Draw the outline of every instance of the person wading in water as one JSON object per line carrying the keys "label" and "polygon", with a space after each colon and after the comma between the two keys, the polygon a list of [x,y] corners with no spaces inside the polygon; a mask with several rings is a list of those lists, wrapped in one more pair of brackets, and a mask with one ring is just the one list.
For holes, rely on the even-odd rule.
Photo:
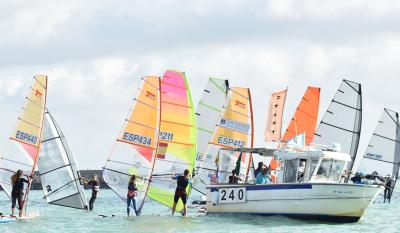
{"label": "person wading in water", "polygon": [[182,216],[186,216],[187,210],[187,205],[186,207],[187,200],[187,196],[186,189],[188,185],[192,183],[192,178],[189,170],[187,168],[184,172],[184,176],[178,175],[173,174],[172,177],[173,179],[177,180],[177,187],[175,191],[174,199],[174,203],[172,209],[172,215],[174,215],[177,203],[178,203],[179,199],[181,199],[183,203],[184,207],[183,208]]}
{"label": "person wading in water", "polygon": [[23,213],[23,207],[24,203],[23,199],[24,193],[24,183],[28,183],[31,182],[32,177],[28,177],[28,180],[22,177],[24,175],[22,170],[18,170],[15,174],[11,176],[12,191],[11,194],[12,203],[11,210],[12,213],[11,216],[15,217],[15,210],[17,199],[18,201],[19,217],[22,217]]}
{"label": "person wading in water", "polygon": [[139,215],[139,213],[137,210],[136,205],[136,201],[135,199],[137,187],[136,186],[136,181],[135,183],[136,178],[135,175],[132,175],[129,182],[128,186],[127,201],[127,212],[128,218],[130,215],[130,206],[131,202],[136,215]]}
{"label": "person wading in water", "polygon": [[91,211],[93,210],[93,206],[98,194],[100,186],[100,183],[97,177],[98,176],[94,174],[93,176],[92,174],[92,178],[93,179],[89,180],[83,177],[81,177],[82,181],[86,184],[91,185],[92,193],[91,198],[89,202],[89,211]]}

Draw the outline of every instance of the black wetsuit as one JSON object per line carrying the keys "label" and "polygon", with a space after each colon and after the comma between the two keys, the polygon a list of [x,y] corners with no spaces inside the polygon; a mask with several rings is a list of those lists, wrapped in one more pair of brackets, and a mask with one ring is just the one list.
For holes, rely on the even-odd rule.
{"label": "black wetsuit", "polygon": [[187,201],[187,196],[186,189],[189,183],[189,178],[188,178],[184,176],[177,176],[177,187],[175,191],[174,200],[175,203],[177,203],[179,199],[180,198],[181,198],[184,205],[186,205]]}
{"label": "black wetsuit", "polygon": [[19,210],[23,205],[22,201],[24,193],[23,191],[24,189],[24,182],[27,183],[29,181],[24,178],[19,178],[15,183],[12,188],[11,196],[12,198],[12,208],[15,208],[17,200],[18,200],[18,206]]}
{"label": "black wetsuit", "polygon": [[384,192],[384,204],[386,201],[387,200],[389,204],[390,202],[392,191],[392,180],[393,179],[389,178],[388,179],[386,182]]}
{"label": "black wetsuit", "polygon": [[88,182],[89,186],[90,184],[92,189],[92,194],[91,198],[89,202],[89,210],[92,211],[93,209],[93,205],[97,197],[98,192],[99,190],[100,182],[97,180],[92,180]]}
{"label": "black wetsuit", "polygon": [[229,176],[229,184],[238,184],[238,182],[239,178],[236,176],[231,176],[233,175]]}
{"label": "black wetsuit", "polygon": [[128,187],[127,202],[127,210],[128,216],[130,213],[130,206],[131,202],[136,215],[139,215],[139,212],[137,211],[136,204],[135,195],[136,197],[136,192],[137,188],[135,183],[129,183]]}

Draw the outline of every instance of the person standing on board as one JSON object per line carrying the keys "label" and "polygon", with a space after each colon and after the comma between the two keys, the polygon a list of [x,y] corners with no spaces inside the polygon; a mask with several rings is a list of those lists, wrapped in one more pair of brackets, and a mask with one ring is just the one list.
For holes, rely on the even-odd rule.
{"label": "person standing on board", "polygon": [[272,181],[271,176],[267,173],[269,173],[269,170],[266,168],[265,167],[262,171],[257,174],[256,180],[256,184],[267,184],[267,183],[268,178],[271,182]]}
{"label": "person standing on board", "polygon": [[384,185],[385,189],[384,190],[384,203],[385,203],[387,199],[388,203],[390,203],[392,191],[392,183],[393,179],[391,178],[390,174],[389,174],[384,177]]}
{"label": "person standing on board", "polygon": [[188,185],[192,183],[192,177],[189,170],[187,168],[184,172],[184,176],[178,175],[173,174],[172,177],[173,179],[177,180],[177,186],[175,192],[174,199],[174,203],[172,209],[172,215],[174,215],[177,203],[180,198],[182,201],[184,206],[183,208],[183,212],[181,212],[183,216],[186,216],[187,210],[187,205],[186,207],[187,200],[187,196],[186,189]]}
{"label": "person standing on board", "polygon": [[12,213],[11,216],[14,216],[16,204],[16,203],[18,199],[19,217],[22,217],[23,213],[23,209],[22,208],[24,204],[22,199],[23,199],[24,194],[23,189],[24,191],[24,183],[28,183],[31,182],[31,177],[28,177],[28,180],[22,177],[23,176],[23,172],[22,170],[18,170],[15,174],[11,176],[12,191],[11,194],[12,203],[11,210]]}
{"label": "person standing on board", "polygon": [[83,177],[81,178],[84,183],[90,185],[91,185],[92,193],[91,198],[89,202],[89,211],[91,211],[93,210],[93,206],[98,194],[100,186],[100,183],[96,174],[94,174],[93,173],[91,181]]}
{"label": "person standing on board", "polygon": [[128,186],[127,201],[127,212],[128,218],[130,215],[130,206],[131,202],[136,215],[139,215],[139,213],[137,210],[136,205],[136,201],[135,199],[137,187],[136,186],[136,179],[135,175],[132,175],[129,182]]}

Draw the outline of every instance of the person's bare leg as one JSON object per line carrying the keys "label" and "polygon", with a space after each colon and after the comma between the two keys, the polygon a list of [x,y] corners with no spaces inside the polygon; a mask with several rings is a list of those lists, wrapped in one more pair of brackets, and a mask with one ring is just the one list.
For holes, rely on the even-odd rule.
{"label": "person's bare leg", "polygon": [[11,215],[14,216],[15,212],[15,208],[12,208],[12,212]]}
{"label": "person's bare leg", "polygon": [[172,209],[172,215],[174,215],[177,203],[178,202],[174,202]]}

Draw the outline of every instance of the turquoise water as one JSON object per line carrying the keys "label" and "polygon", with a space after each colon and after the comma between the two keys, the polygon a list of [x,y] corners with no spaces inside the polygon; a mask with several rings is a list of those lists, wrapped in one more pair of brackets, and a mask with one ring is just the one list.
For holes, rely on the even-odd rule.
{"label": "turquoise water", "polygon": [[[0,233],[56,232],[58,233],[71,232],[77,233],[82,232],[88,233],[95,232],[205,232],[209,233],[216,232],[300,232],[304,233],[315,232],[400,232],[400,228],[398,224],[400,209],[400,199],[394,198],[391,205],[379,203],[372,204],[364,216],[358,223],[346,224],[330,224],[317,222],[297,220],[276,216],[270,217],[246,215],[204,215],[191,209],[188,217],[170,216],[170,211],[165,207],[151,201],[146,203],[142,216],[125,218],[125,204],[109,190],[102,190],[95,204],[95,209],[91,214],[78,210],[46,204],[42,199],[43,191],[31,191],[29,208],[27,212],[37,212],[41,215],[34,219],[5,224],[0,224]],[[9,214],[10,202],[4,193],[0,193],[0,213]],[[116,217],[101,218],[98,214],[110,215],[115,213]],[[400,196],[398,192],[395,196]]]}

